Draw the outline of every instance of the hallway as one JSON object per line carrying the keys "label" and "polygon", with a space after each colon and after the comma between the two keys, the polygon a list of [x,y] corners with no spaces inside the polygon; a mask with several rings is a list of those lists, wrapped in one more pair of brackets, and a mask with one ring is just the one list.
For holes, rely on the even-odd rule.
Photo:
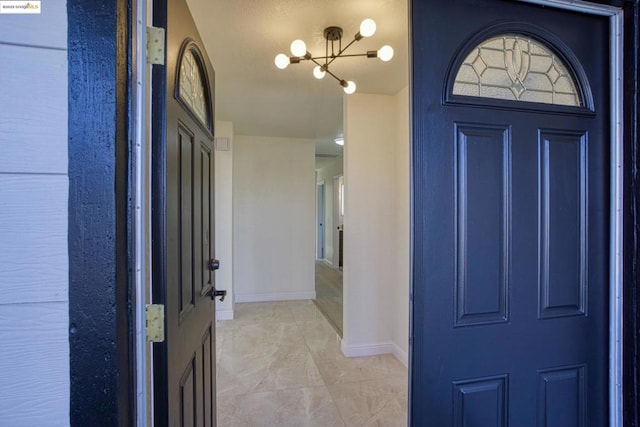
{"label": "hallway", "polygon": [[217,322],[217,403],[218,425],[222,427],[243,426],[366,426],[406,426],[407,396],[407,370],[392,354],[358,358],[347,358],[342,355],[340,342],[335,332],[311,300],[236,304],[234,320]]}
{"label": "hallway", "polygon": [[315,283],[316,297],[315,302],[320,310],[334,327],[340,336],[342,336],[343,330],[343,275],[342,271],[334,268],[322,261],[315,261]]}

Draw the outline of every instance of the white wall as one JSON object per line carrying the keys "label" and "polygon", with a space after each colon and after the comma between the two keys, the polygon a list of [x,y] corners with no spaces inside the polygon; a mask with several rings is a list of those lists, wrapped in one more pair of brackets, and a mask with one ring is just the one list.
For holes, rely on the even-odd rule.
{"label": "white wall", "polygon": [[233,193],[234,289],[236,302],[259,301],[314,298],[315,220],[315,148],[313,140],[247,136],[236,135],[233,159]]}
{"label": "white wall", "polygon": [[325,222],[324,237],[325,241],[324,260],[332,265],[334,249],[334,231],[336,226],[333,222],[333,179],[335,176],[343,174],[343,156],[339,156],[330,164],[318,170],[316,176],[317,183],[318,182],[324,181],[325,197]]}
{"label": "white wall", "polygon": [[68,262],[67,237],[68,211],[68,167],[67,160],[68,120],[67,69],[67,19],[65,2],[43,2],[40,15],[0,15],[0,226],[0,385],[0,426],[69,426]]}
{"label": "white wall", "polygon": [[406,89],[394,96],[365,94],[356,94],[345,97],[344,109],[345,121],[345,172],[344,291],[344,332],[342,347],[347,356],[356,356],[392,352],[406,364],[408,342],[409,254],[409,180],[408,157],[409,150],[408,93]]}
{"label": "white wall", "polygon": [[223,303],[216,299],[216,317],[220,320],[228,320],[233,319],[234,298],[233,273],[233,160],[234,139],[233,123],[224,121],[215,121],[215,137],[229,138],[229,152],[216,149],[215,154],[215,255],[221,262],[221,267],[216,273],[216,289],[227,290],[227,295]]}
{"label": "white wall", "polygon": [[406,364],[408,363],[409,299],[410,277],[410,146],[409,95],[408,88],[404,88],[395,96],[396,118],[396,141],[394,154],[395,168],[394,204],[395,208],[395,252],[396,272],[393,285],[394,289],[395,303],[392,322],[393,326],[392,341],[396,346],[397,356]]}

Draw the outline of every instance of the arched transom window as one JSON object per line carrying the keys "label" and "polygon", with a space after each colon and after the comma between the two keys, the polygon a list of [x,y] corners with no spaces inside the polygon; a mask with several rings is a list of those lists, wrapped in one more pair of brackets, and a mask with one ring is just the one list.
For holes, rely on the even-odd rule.
{"label": "arched transom window", "polygon": [[541,42],[526,35],[509,33],[499,35],[488,39],[476,46],[465,59],[457,72],[453,87],[453,94],[458,95],[561,105],[578,106],[584,105],[576,84],[568,67],[561,58]]}
{"label": "arched transom window", "polygon": [[203,74],[200,63],[191,49],[187,49],[184,54],[180,65],[179,76],[179,97],[202,123],[207,128],[209,121],[208,113],[206,87]]}

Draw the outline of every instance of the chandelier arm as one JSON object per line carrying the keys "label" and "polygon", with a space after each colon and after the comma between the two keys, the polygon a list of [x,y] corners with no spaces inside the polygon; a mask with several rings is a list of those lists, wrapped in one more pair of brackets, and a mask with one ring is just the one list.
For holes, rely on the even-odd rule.
{"label": "chandelier arm", "polygon": [[323,68],[323,70],[338,81],[340,82],[343,81],[328,69],[328,66],[326,66],[315,60],[318,59],[324,59],[323,57],[317,58],[312,58],[314,57],[310,58],[307,58],[310,60],[322,68]]}
{"label": "chandelier arm", "polygon": [[324,59],[324,57],[310,57],[308,59],[317,65],[321,67],[323,67],[323,64],[319,63],[316,59]]}
{"label": "chandelier arm", "polygon": [[329,58],[328,51],[328,45],[329,41],[328,38],[325,38],[325,65],[328,65],[328,56]]}
{"label": "chandelier arm", "polygon": [[[331,56],[325,57],[327,56],[315,56],[310,58],[300,57],[300,61],[309,60],[313,62],[318,61],[323,61],[332,58]],[[342,55],[338,58],[355,57],[373,57],[367,53],[361,53],[359,54],[354,54]],[[323,64],[319,64],[316,62],[317,65],[325,65]],[[333,58],[337,60],[338,57]]]}
{"label": "chandelier arm", "polygon": [[[369,51],[365,53],[340,55],[335,57],[329,56],[290,57],[291,63],[298,63],[302,61],[309,60],[320,66],[327,66],[334,60],[339,58],[356,57],[366,57],[373,58],[377,57],[377,51]],[[325,64],[322,64],[317,61],[325,61]],[[326,61],[331,58],[333,60],[328,63]]]}
{"label": "chandelier arm", "polygon": [[339,82],[340,82],[344,81],[338,77],[328,69],[325,70],[325,71]]}
{"label": "chandelier arm", "polygon": [[346,56],[348,55],[343,55],[343,51],[344,52],[354,43],[359,40],[356,38],[354,38],[349,44],[339,51],[337,55],[333,56],[331,60],[328,62],[327,66],[331,64],[334,60],[342,56]]}
{"label": "chandelier arm", "polygon": [[342,55],[338,57],[334,58],[336,59],[338,58],[355,57],[363,57],[363,56],[367,57],[371,57],[372,56],[367,53],[362,53],[358,54],[352,54]]}

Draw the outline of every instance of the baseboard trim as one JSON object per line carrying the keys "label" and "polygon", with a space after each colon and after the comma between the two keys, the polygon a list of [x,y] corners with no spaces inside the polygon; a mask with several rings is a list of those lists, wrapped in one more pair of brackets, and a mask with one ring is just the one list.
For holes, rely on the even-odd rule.
{"label": "baseboard trim", "polygon": [[407,353],[402,350],[399,346],[391,341],[373,344],[367,344],[349,345],[345,343],[344,338],[341,342],[341,350],[346,357],[362,357],[386,354],[390,354],[400,361],[404,366],[408,366],[408,358]]}
{"label": "baseboard trim", "polygon": [[321,261],[325,264],[331,267],[332,268],[334,268],[334,265],[332,261],[325,258],[324,258],[319,261]]}
{"label": "baseboard trim", "polygon": [[231,308],[231,310],[227,309],[229,310],[216,310],[216,319],[217,321],[228,320],[233,320],[234,318],[234,312]]}
{"label": "baseboard trim", "polygon": [[316,292],[315,291],[297,292],[267,293],[255,294],[235,294],[235,303],[258,302],[280,301],[299,300],[312,300],[316,298]]}
{"label": "baseboard trim", "polygon": [[403,350],[395,343],[392,343],[392,354],[406,367],[408,367],[408,353]]}
{"label": "baseboard trim", "polygon": [[341,342],[341,349],[343,353],[346,357],[361,357],[377,355],[384,354],[393,354],[393,342],[387,342],[372,344],[366,344],[350,345],[346,344],[344,338]]}

